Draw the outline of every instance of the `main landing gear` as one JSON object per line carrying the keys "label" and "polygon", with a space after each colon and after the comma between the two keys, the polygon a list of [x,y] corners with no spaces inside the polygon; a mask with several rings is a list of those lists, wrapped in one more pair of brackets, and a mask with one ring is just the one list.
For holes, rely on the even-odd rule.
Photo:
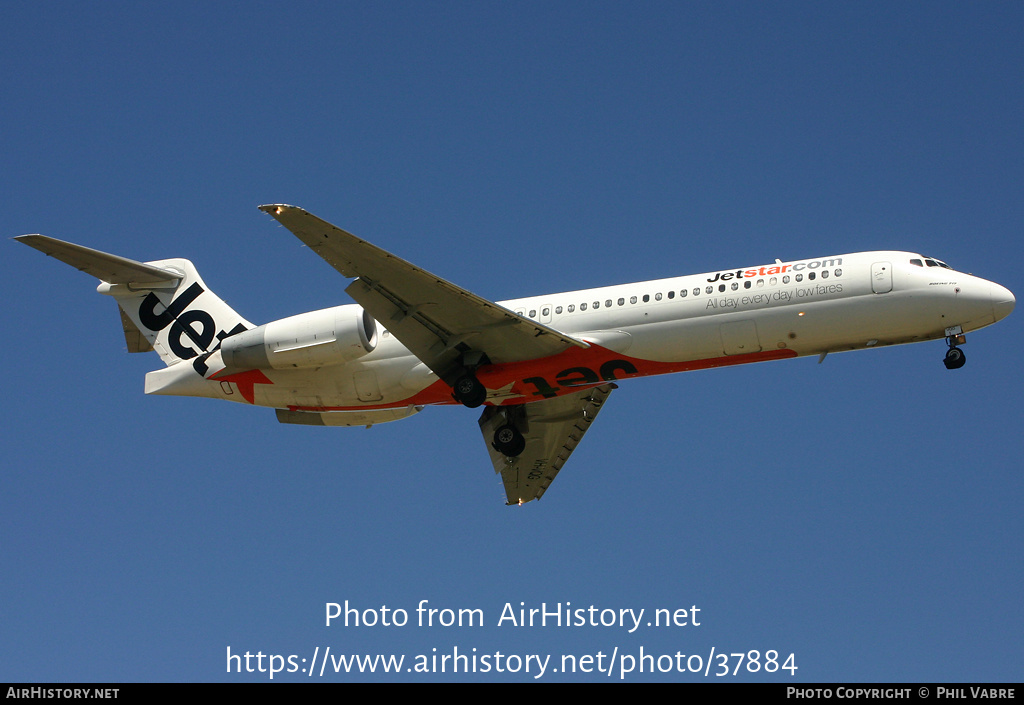
{"label": "main landing gear", "polygon": [[483,384],[471,373],[467,373],[457,379],[453,387],[453,397],[460,403],[469,408],[476,408],[483,404],[486,399],[487,391]]}
{"label": "main landing gear", "polygon": [[487,390],[475,375],[476,368],[491,363],[484,352],[479,351],[467,350],[461,353],[459,359],[461,374],[456,378],[452,387],[454,399],[468,408],[477,408],[485,402],[487,397]]}
{"label": "main landing gear", "polygon": [[492,445],[498,452],[508,457],[517,457],[522,453],[526,445],[525,439],[518,429],[513,424],[506,424],[497,428],[494,434]]}
{"label": "main landing gear", "polygon": [[511,463],[512,459],[521,456],[527,448],[528,443],[524,434],[530,432],[530,424],[524,405],[502,406],[487,406],[479,420],[479,425],[486,438],[490,437],[490,445],[497,453],[505,457],[506,463]]}
{"label": "main landing gear", "polygon": [[946,338],[949,348],[944,358],[943,363],[947,369],[958,369],[964,366],[966,358],[962,350],[956,345],[966,343],[966,336],[961,333],[953,335],[950,335]]}

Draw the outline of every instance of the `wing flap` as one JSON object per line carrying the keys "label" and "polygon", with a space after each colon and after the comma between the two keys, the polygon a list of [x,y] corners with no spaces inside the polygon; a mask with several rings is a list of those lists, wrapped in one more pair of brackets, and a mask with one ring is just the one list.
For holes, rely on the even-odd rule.
{"label": "wing flap", "polygon": [[[502,477],[508,504],[518,504],[541,498],[589,429],[595,417],[616,385],[606,384],[571,394],[522,405],[515,408],[487,407],[478,421],[495,470]],[[497,451],[491,444],[494,432],[506,422],[509,414],[513,415],[516,424],[522,431],[526,444],[522,453],[513,459]]]}
{"label": "wing flap", "polygon": [[410,406],[405,408],[385,409],[378,409],[326,412],[312,412],[276,409],[276,415],[279,422],[285,424],[343,427],[364,426],[368,428],[373,425],[403,419],[415,414],[422,410],[423,406]]}

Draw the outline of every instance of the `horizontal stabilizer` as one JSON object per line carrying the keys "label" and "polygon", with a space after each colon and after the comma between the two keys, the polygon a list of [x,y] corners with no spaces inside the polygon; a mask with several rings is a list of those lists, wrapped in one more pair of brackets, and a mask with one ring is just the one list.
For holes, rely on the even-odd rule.
{"label": "horizontal stabilizer", "polygon": [[205,378],[210,371],[207,361],[218,350],[223,339],[254,327],[207,287],[191,261],[178,258],[140,262],[37,234],[13,238],[23,243],[101,280],[96,292],[113,297],[120,308],[122,328],[129,353],[155,351],[168,367],[188,359],[193,379],[161,377],[147,383],[147,393],[159,393],[206,396],[219,386],[206,384]]}
{"label": "horizontal stabilizer", "polygon": [[182,273],[176,271],[142,263],[122,257],[38,234],[14,237],[19,241],[103,281],[113,284],[149,284],[168,281],[176,281],[182,279]]}

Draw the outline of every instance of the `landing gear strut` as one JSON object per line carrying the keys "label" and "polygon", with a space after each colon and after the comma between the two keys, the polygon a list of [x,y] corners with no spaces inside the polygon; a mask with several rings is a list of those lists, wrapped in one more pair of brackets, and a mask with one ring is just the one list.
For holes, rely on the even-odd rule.
{"label": "landing gear strut", "polygon": [[498,452],[508,457],[516,457],[520,455],[525,448],[526,443],[525,439],[516,427],[511,424],[506,424],[497,428],[494,434],[492,445]]}
{"label": "landing gear strut", "polygon": [[944,358],[943,363],[947,369],[959,369],[965,364],[966,358],[962,350],[956,344],[963,344],[966,340],[965,335],[961,334],[951,335],[946,338],[949,348]]}
{"label": "landing gear strut", "polygon": [[460,403],[469,408],[475,408],[480,406],[486,400],[487,390],[473,374],[465,374],[457,379],[453,387],[453,397]]}

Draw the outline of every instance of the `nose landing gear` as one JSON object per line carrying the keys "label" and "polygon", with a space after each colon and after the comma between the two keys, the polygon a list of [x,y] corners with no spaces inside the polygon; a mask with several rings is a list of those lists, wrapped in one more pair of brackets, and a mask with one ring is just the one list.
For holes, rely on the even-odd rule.
{"label": "nose landing gear", "polygon": [[966,358],[963,352],[960,348],[951,345],[944,358],[943,363],[947,369],[959,369],[965,364]]}
{"label": "nose landing gear", "polygon": [[[948,335],[946,339],[949,347],[943,361],[946,369],[958,369],[964,366],[966,358],[962,350],[956,345],[966,343],[966,336],[960,331]],[[946,333],[952,333],[948,328]]]}

